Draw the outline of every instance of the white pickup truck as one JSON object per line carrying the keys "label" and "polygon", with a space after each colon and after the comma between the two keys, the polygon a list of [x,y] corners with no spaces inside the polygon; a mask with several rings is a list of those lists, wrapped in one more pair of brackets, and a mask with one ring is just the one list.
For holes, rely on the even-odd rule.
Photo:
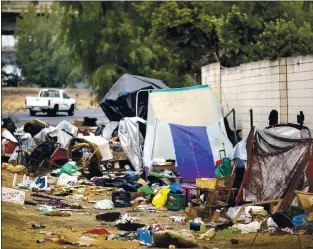
{"label": "white pickup truck", "polygon": [[25,102],[25,109],[29,109],[31,116],[35,116],[37,112],[41,112],[46,113],[50,116],[55,116],[59,112],[67,112],[69,116],[74,116],[74,111],[76,107],[76,100],[67,96],[63,90],[48,89],[44,89],[39,92],[38,97],[26,97]]}

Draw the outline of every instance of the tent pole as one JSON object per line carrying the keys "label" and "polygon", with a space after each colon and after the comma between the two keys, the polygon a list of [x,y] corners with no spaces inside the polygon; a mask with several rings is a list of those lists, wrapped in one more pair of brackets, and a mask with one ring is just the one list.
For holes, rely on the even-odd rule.
{"label": "tent pole", "polygon": [[253,129],[253,109],[251,109],[249,110],[250,114],[250,129]]}
{"label": "tent pole", "polygon": [[234,129],[235,141],[236,145],[238,143],[237,136],[236,126],[236,122],[235,109],[234,108],[232,109],[233,115],[233,125]]}
{"label": "tent pole", "polygon": [[154,127],[153,140],[152,145],[151,154],[152,160],[153,158],[154,147],[155,141],[155,136],[156,130],[157,120],[155,117]]}
{"label": "tent pole", "polygon": [[136,117],[138,117],[138,97],[139,93],[145,91],[150,92],[150,90],[145,89],[143,90],[139,90],[136,94]]}

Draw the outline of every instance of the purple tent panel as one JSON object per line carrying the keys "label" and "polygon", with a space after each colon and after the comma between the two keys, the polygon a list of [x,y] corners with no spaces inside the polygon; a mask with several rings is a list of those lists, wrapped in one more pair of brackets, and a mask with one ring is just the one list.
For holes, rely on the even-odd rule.
{"label": "purple tent panel", "polygon": [[202,126],[187,126],[172,124],[170,124],[171,131],[174,144],[175,151],[177,164],[179,173],[182,177],[183,181],[188,182],[194,182],[196,178],[204,177],[213,178],[215,177],[215,166],[212,152],[207,133],[206,127]]}

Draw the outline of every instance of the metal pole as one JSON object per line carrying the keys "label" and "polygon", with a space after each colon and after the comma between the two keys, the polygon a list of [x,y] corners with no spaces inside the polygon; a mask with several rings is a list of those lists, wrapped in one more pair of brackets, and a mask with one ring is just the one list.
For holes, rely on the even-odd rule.
{"label": "metal pole", "polygon": [[236,126],[236,122],[235,109],[234,108],[232,109],[233,113],[233,123],[234,131],[236,145],[238,143],[237,136]]}
{"label": "metal pole", "polygon": [[250,114],[250,129],[253,129],[253,109],[251,109],[249,110]]}
{"label": "metal pole", "polygon": [[136,94],[136,117],[138,117],[138,96],[140,92],[146,91],[150,92],[152,90],[148,90],[146,89],[144,90],[139,90]]}

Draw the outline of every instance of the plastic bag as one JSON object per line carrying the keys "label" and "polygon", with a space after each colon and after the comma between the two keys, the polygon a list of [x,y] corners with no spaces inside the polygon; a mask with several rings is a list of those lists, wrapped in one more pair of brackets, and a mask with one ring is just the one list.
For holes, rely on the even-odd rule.
{"label": "plastic bag", "polygon": [[167,199],[169,191],[170,193],[170,188],[166,187],[163,187],[155,196],[152,201],[152,203],[156,208],[160,208],[165,206]]}
{"label": "plastic bag", "polygon": [[60,175],[64,173],[69,175],[76,174],[74,173],[78,172],[79,168],[77,165],[74,165],[70,163],[65,163],[67,164],[63,165],[60,171]]}
{"label": "plastic bag", "polygon": [[57,181],[57,185],[64,186],[66,186],[70,185],[71,186],[75,186],[78,180],[77,176],[72,176],[67,174],[63,174],[61,175],[60,175]]}
{"label": "plastic bag", "polygon": [[100,200],[102,201],[97,201],[93,207],[93,209],[102,209],[100,210],[113,209],[114,207],[114,205],[112,201],[110,200]]}

